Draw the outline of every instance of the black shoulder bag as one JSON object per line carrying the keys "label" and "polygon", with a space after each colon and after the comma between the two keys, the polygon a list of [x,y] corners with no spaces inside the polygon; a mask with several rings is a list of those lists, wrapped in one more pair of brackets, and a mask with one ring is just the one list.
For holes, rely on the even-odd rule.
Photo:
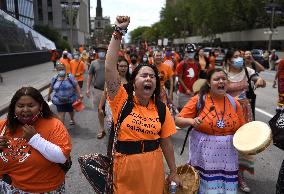
{"label": "black shoulder bag", "polygon": [[284,110],[282,110],[278,112],[277,113],[269,122],[269,125],[272,131],[272,134],[273,144],[277,147],[283,150],[284,150]]}
{"label": "black shoulder bag", "polygon": [[256,93],[255,95],[254,90],[251,83],[251,80],[253,76],[257,75],[258,74],[254,74],[250,76],[249,77],[248,71],[246,67],[244,67],[247,79],[249,80],[247,81],[249,85],[248,91],[246,91],[246,96],[249,100],[251,107],[253,116],[253,120],[255,120],[255,109],[256,97]]}

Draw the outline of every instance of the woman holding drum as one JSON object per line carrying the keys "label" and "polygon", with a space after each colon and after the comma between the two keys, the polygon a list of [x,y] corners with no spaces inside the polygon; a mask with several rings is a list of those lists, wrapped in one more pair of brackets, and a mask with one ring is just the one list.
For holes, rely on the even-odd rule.
{"label": "woman holding drum", "polygon": [[[264,80],[260,77],[258,75],[254,70],[248,67],[244,68],[244,60],[241,56],[240,51],[232,49],[226,53],[225,59],[225,65],[224,69],[228,75],[228,80],[229,80],[227,92],[234,97],[236,97],[241,105],[243,110],[243,114],[245,118],[245,122],[248,123],[254,119],[252,108],[253,104],[250,104],[249,97],[254,94],[253,89],[249,92],[249,87],[253,88],[249,84],[249,78],[254,84],[254,88],[265,87],[266,84]],[[254,161],[253,157],[248,155],[240,154],[239,157],[239,186],[242,191],[246,192],[250,192],[250,188],[249,188],[244,180],[243,172],[246,171],[254,175]],[[253,97],[250,97],[252,101]],[[254,98],[255,101],[255,95]]]}
{"label": "woman holding drum", "polygon": [[238,101],[226,93],[228,84],[228,80],[227,75],[223,69],[218,68],[209,72],[206,83],[201,87],[199,94],[191,98],[176,118],[176,125],[182,128],[193,126],[190,136],[190,155],[189,164],[196,168],[199,172],[200,178],[199,194],[210,193],[237,193],[238,177],[238,154],[232,143],[233,135],[237,129],[245,123],[243,116],[241,107]]}

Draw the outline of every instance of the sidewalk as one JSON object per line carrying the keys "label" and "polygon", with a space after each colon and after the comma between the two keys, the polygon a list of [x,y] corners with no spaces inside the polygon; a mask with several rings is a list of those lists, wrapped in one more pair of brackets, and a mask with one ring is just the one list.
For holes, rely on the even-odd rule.
{"label": "sidewalk", "polygon": [[15,70],[7,72],[1,74],[3,78],[3,83],[0,83],[0,116],[6,112],[11,99],[15,92],[20,88],[24,86],[31,86],[36,88],[40,90],[41,91],[48,87],[48,83],[49,84],[51,79],[56,73],[56,71],[53,71],[53,64],[52,62],[49,62],[41,64]]}

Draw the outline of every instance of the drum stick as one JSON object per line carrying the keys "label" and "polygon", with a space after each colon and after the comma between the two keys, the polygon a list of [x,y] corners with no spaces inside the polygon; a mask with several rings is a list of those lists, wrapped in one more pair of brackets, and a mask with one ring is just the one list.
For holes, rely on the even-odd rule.
{"label": "drum stick", "polygon": [[[183,143],[183,145],[180,155],[182,155],[184,150],[185,144],[186,144],[189,133],[191,130],[193,126],[190,126],[187,131],[187,133],[185,139]],[[209,110],[205,115],[205,116],[202,117],[202,120],[208,116],[208,114],[214,110],[215,110],[215,106],[213,105],[212,104]]]}
{"label": "drum stick", "polygon": [[214,110],[215,110],[215,106],[213,105],[212,105],[209,110],[205,115],[206,116],[203,116],[201,120],[204,120],[207,116],[208,114]]}

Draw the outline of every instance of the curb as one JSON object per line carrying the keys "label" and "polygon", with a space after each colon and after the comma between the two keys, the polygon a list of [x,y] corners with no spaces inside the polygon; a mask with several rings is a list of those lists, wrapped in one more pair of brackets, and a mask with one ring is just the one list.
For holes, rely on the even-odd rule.
{"label": "curb", "polygon": [[[4,105],[0,107],[0,116],[1,116],[8,112],[10,102],[9,102]],[[47,89],[48,88],[50,83],[45,83],[45,84],[38,88],[37,89],[41,92]]]}

